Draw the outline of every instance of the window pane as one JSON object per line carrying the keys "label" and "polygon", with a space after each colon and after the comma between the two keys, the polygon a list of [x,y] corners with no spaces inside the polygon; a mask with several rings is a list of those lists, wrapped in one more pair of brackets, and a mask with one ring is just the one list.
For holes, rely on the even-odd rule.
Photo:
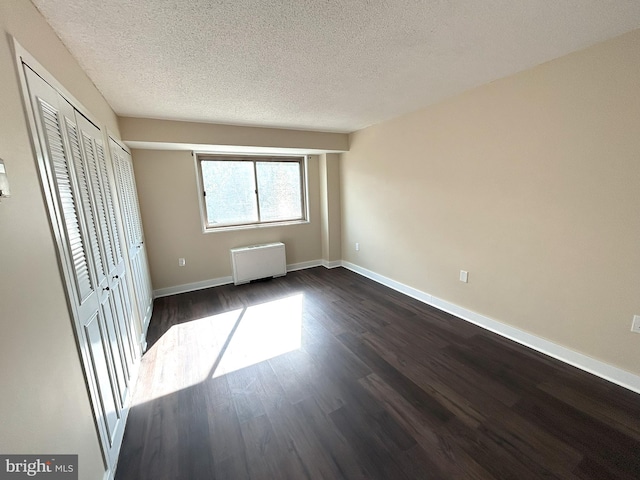
{"label": "window pane", "polygon": [[255,191],[255,180],[252,162],[232,161],[201,161],[204,190],[206,194],[205,199],[206,203],[207,219],[209,225],[250,223],[258,221],[257,205]]}
{"label": "window pane", "polygon": [[257,162],[257,174],[261,221],[277,221],[298,219],[302,218],[302,206],[300,168],[299,162]]}

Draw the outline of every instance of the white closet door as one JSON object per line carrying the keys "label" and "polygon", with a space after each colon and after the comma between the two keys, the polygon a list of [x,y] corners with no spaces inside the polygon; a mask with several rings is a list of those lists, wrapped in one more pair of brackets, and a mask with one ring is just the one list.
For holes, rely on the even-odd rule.
{"label": "white closet door", "polygon": [[126,324],[125,312],[122,304],[121,277],[124,273],[123,264],[116,261],[116,249],[113,232],[117,233],[117,224],[113,223],[109,211],[109,204],[112,204],[111,191],[107,176],[103,176],[101,165],[104,161],[104,152],[100,130],[80,114],[76,114],[82,151],[92,193],[95,216],[98,220],[100,234],[98,243],[102,253],[102,263],[97,269],[106,273],[101,281],[101,306],[107,329],[110,351],[113,361],[113,369],[117,384],[118,397],[121,407],[125,407],[135,358],[131,356],[131,329]]}
{"label": "white closet door", "polygon": [[142,331],[146,331],[146,327],[150,318],[153,299],[145,246],[134,176],[133,168],[130,154],[111,139],[110,146],[112,161],[118,188],[118,196],[121,201],[121,212],[125,231],[134,286],[137,302]]}
{"label": "white closet door", "polygon": [[118,300],[115,305],[121,310],[120,323],[123,339],[126,334],[127,342],[125,353],[129,363],[135,363],[139,356],[138,338],[129,292],[131,287],[125,264],[125,260],[121,243],[121,234],[119,225],[116,218],[115,195],[116,190],[114,185],[109,181],[110,175],[106,154],[102,138],[96,140],[96,148],[98,167],[100,177],[103,181],[105,206],[112,241],[114,268],[110,276],[112,293]]}
{"label": "white closet door", "polygon": [[55,233],[69,300],[72,308],[76,333],[99,433],[109,468],[114,468],[124,429],[122,392],[123,366],[113,353],[119,342],[114,332],[115,321],[110,299],[108,249],[103,243],[101,211],[95,196],[90,169],[91,163],[85,155],[87,148],[82,138],[74,108],[48,84],[25,65],[25,71],[33,113],[34,139],[37,145],[42,182],[46,193],[52,226]]}

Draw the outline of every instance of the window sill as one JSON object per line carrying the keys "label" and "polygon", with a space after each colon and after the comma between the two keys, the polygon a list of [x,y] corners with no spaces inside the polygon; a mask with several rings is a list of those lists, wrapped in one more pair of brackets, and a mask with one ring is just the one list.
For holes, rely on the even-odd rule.
{"label": "window sill", "polygon": [[234,225],[215,227],[208,227],[203,229],[203,234],[234,231],[258,229],[267,228],[287,226],[307,224],[311,222],[308,220],[295,220],[291,221],[275,222],[255,224],[239,225]]}

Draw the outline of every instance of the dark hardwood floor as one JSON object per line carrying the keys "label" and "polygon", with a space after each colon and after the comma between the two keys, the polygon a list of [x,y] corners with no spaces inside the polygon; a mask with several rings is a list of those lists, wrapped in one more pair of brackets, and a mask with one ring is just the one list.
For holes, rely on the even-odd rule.
{"label": "dark hardwood floor", "polygon": [[288,274],[282,278],[237,287],[227,286],[156,299],[148,337],[150,347],[144,356],[116,473],[117,480],[166,479],[467,479],[636,479],[640,478],[640,396],[467,323],[346,270],[317,268]]}

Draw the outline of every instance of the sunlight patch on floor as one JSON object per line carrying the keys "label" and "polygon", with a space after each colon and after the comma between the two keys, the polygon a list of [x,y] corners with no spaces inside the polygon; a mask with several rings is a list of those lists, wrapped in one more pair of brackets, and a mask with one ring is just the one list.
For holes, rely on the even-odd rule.
{"label": "sunlight patch on floor", "polygon": [[146,353],[141,366],[139,381],[150,384],[150,388],[140,388],[132,403],[136,405],[190,387],[211,378],[215,378],[300,348],[301,344],[302,328],[303,293],[284,298],[190,321],[171,327]]}
{"label": "sunlight patch on floor", "polygon": [[244,313],[217,367],[211,377],[217,377],[286,353],[301,348],[303,294],[297,295],[249,307]]}

